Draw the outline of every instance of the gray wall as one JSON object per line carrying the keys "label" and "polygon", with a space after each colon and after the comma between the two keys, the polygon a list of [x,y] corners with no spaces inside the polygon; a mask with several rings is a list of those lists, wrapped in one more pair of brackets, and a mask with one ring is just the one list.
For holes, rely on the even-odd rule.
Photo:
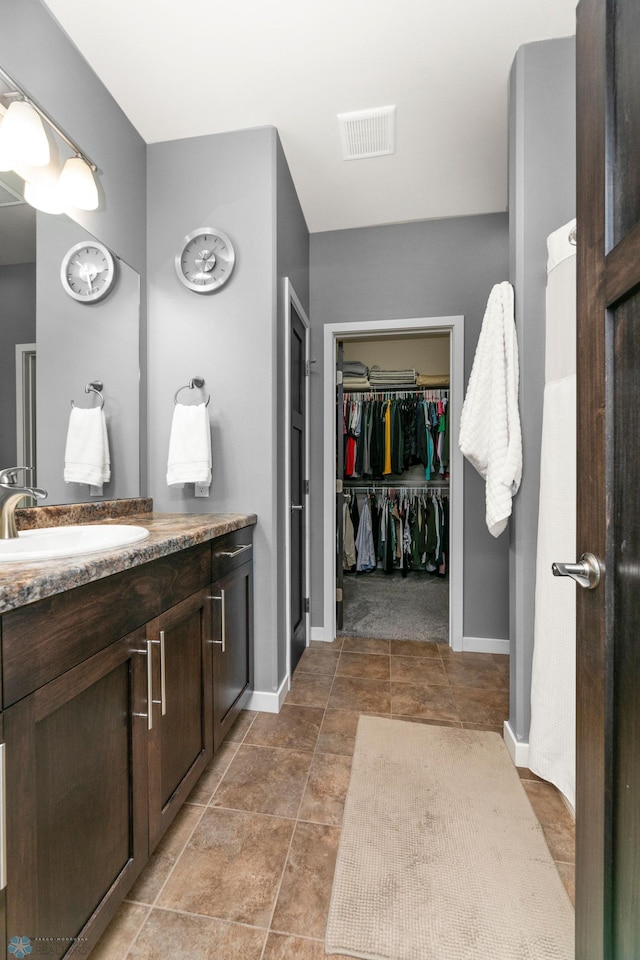
{"label": "gray wall", "polygon": [[[73,217],[140,273],[144,273],[146,262],[146,145],[124,114],[47,10],[38,0],[0,0],[0,63],[51,115],[54,120],[73,137],[98,165],[101,207],[93,212],[76,212]],[[48,400],[53,403],[64,403],[68,410],[71,385],[60,378]],[[143,286],[141,337],[144,341],[144,290]],[[73,341],[58,345],[71,351],[74,345]],[[39,480],[46,487],[49,479],[41,473]],[[38,355],[38,368],[46,362],[46,357]],[[143,385],[145,374],[144,368],[141,373]]]}
{"label": "gray wall", "polygon": [[[493,284],[508,278],[508,219],[506,213],[446,220],[417,222],[311,235],[311,289],[312,356],[319,359],[312,372],[311,477],[321,479],[323,450],[322,391],[323,326],[327,323],[402,318],[461,315],[465,316],[465,384],[469,374],[488,296]],[[484,483],[472,468],[465,463],[464,596],[464,636],[504,639],[508,637],[508,543],[506,534],[496,541],[487,531],[484,521]],[[314,550],[312,562],[312,625],[322,626],[323,571],[321,554]],[[321,544],[324,521],[321,482],[312,484],[312,537]]]}
{"label": "gray wall", "polygon": [[[257,690],[274,691],[278,684],[277,646],[278,545],[277,540],[276,371],[275,128],[266,127],[230,133],[154,144],[148,148],[149,409],[148,413],[150,492],[157,510],[186,513],[223,512],[257,513],[259,519],[255,534],[255,677]],[[205,378],[212,429],[213,479],[209,498],[195,498],[193,485],[167,487],[166,464],[175,391],[197,375]],[[173,260],[186,234],[203,226],[217,227],[230,236],[236,251],[236,265],[230,280],[214,294],[203,295],[189,291],[177,278]]]}
{"label": "gray wall", "polygon": [[[285,311],[283,279],[288,277],[307,315],[309,311],[309,233],[280,140],[276,136],[276,248],[278,316],[276,340],[277,346],[277,422],[281,428],[285,421],[284,391],[288,372],[284,368],[285,340],[288,332],[285,326]],[[282,678],[286,672],[286,591],[285,576],[279,576],[277,633],[278,643],[278,677]],[[278,555],[284,558],[285,516],[288,506],[280,494],[277,508],[276,523]],[[278,474],[277,491],[284,492],[285,461],[285,438],[283,429],[278,429],[277,439],[278,459]]]}
{"label": "gray wall", "polygon": [[[138,497],[140,488],[139,463],[140,438],[139,421],[139,337],[140,277],[127,263],[116,261],[115,281],[107,297],[93,304],[80,303],[67,296],[60,282],[60,267],[63,257],[71,247],[90,238],[86,230],[67,218],[37,213],[37,371],[38,483],[48,489],[47,503],[62,503],[101,499]],[[112,476],[99,497],[93,497],[87,484],[65,483],[63,475],[65,446],[72,398],[77,407],[97,406],[96,395],[84,393],[85,384],[95,380],[103,380],[104,411],[107,424]]]}
{"label": "gray wall", "polygon": [[146,265],[145,224],[146,214],[145,179],[146,145],[117,104],[45,7],[37,0],[0,0],[0,63],[80,145],[98,166],[101,204],[97,211],[79,212],[73,217],[141,273]]}
{"label": "gray wall", "polygon": [[510,279],[515,289],[515,305],[520,355],[520,404],[522,416],[524,472],[520,491],[515,499],[510,534],[511,729],[517,740],[529,739],[531,670],[533,650],[539,477],[544,371],[547,236],[575,216],[575,38],[563,38],[524,45],[517,53],[510,76],[509,139]]}
{"label": "gray wall", "polygon": [[9,466],[17,464],[16,443],[16,400],[15,347],[16,343],[34,343],[36,334],[35,263],[0,266],[0,466]]}

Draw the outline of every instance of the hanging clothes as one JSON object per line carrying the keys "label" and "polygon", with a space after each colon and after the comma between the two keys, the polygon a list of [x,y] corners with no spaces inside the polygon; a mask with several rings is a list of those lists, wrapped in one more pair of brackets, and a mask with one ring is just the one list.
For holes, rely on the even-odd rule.
{"label": "hanging clothes", "polygon": [[399,570],[405,577],[409,571],[424,571],[441,577],[448,574],[449,500],[446,494],[425,490],[399,489],[387,488],[378,490],[378,497],[368,491],[362,500],[362,509],[358,509],[358,499],[354,491],[345,496],[345,545],[347,541],[347,524],[351,525],[354,535],[354,553],[345,551],[345,569],[367,572],[377,568],[390,574]]}
{"label": "hanging clothes", "polygon": [[379,479],[392,476],[400,477],[408,468],[421,464],[425,467],[425,479],[430,480],[437,476],[447,478],[449,471],[449,455],[448,390],[435,390],[412,394],[400,394],[383,399],[347,394],[343,396],[343,430],[345,438],[345,478],[366,478]]}
{"label": "hanging clothes", "polygon": [[346,498],[343,505],[343,570],[350,570],[355,566],[356,562],[354,527],[349,509],[349,505]]}
{"label": "hanging clothes", "polygon": [[367,571],[375,569],[376,565],[376,560],[370,502],[369,498],[366,498],[362,507],[355,544],[357,555],[356,570],[361,571]]}

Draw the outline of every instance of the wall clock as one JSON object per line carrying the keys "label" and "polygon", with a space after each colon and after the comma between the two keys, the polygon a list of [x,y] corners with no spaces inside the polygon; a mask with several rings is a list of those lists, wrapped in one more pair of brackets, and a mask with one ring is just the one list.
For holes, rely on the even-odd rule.
{"label": "wall clock", "polygon": [[93,303],[105,297],[111,289],[115,278],[115,264],[113,256],[103,244],[93,240],[75,244],[63,257],[61,268],[61,279],[62,285],[67,294],[80,302]]}
{"label": "wall clock", "polygon": [[175,266],[179,278],[188,289],[200,293],[207,293],[217,290],[225,284],[231,276],[235,262],[235,253],[233,245],[228,236],[218,229],[210,227],[202,227],[188,234],[183,240],[181,248],[175,258]]}

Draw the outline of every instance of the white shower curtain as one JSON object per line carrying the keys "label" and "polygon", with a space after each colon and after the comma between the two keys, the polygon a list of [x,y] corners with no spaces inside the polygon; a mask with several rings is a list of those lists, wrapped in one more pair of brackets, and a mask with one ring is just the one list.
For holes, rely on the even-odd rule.
{"label": "white shower curtain", "polygon": [[533,772],[556,785],[575,808],[575,694],[576,584],[570,579],[552,577],[551,566],[554,561],[575,562],[576,543],[576,249],[569,239],[575,224],[574,220],[548,236],[545,378],[540,475],[539,515],[536,572],[534,643],[531,698],[531,722],[529,742],[529,767]]}

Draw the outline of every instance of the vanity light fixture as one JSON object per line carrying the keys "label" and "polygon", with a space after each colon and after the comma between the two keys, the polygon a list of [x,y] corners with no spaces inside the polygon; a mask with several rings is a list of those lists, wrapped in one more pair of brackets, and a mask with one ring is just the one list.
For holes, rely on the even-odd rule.
{"label": "vanity light fixture", "polygon": [[[0,104],[0,170],[14,170],[25,179],[24,199],[33,206],[46,212],[62,212],[69,208],[95,210],[99,203],[98,191],[94,175],[98,167],[12,77],[0,66],[0,79],[9,89],[2,96],[12,101],[7,109]],[[72,150],[74,155],[66,160],[61,173],[57,170],[47,170],[46,185],[36,174],[31,178],[20,172],[27,165],[33,168],[42,168],[51,165],[49,140],[42,121]],[[52,172],[56,182],[51,183]]]}
{"label": "vanity light fixture", "polygon": [[24,199],[28,204],[36,209],[46,213],[57,214],[64,213],[65,207],[60,197],[60,192],[55,181],[51,183],[42,182],[38,183],[33,183],[25,181],[23,193]]}
{"label": "vanity light fixture", "polygon": [[66,205],[85,210],[94,210],[98,207],[99,201],[97,186],[91,168],[81,155],[77,154],[66,160],[58,181],[59,190]]}
{"label": "vanity light fixture", "polygon": [[50,159],[50,151],[49,142],[39,115],[29,102],[25,100],[14,100],[10,105],[0,127],[0,152],[8,158],[20,159],[34,166],[44,166],[48,164]]}

